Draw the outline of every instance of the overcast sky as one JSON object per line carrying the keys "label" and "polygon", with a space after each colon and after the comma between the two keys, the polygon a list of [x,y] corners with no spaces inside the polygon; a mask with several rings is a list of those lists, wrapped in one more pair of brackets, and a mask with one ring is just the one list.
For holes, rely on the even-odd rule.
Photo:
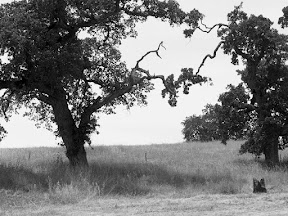
{"label": "overcast sky", "polygon": [[[148,95],[148,106],[144,107],[133,107],[128,111],[123,107],[118,107],[115,115],[102,115],[99,120],[100,126],[99,131],[100,135],[92,134],[93,145],[106,145],[119,144],[123,145],[146,144],[155,144],[183,142],[182,127],[181,122],[188,116],[195,114],[201,114],[202,110],[207,103],[216,104],[219,94],[225,91],[227,84],[239,84],[240,78],[235,71],[242,66],[233,66],[230,62],[230,57],[223,54],[221,50],[217,53],[217,58],[212,60],[208,59],[202,68],[200,73],[212,78],[213,86],[205,84],[201,86],[195,86],[191,87],[189,95],[180,94],[177,107],[170,107],[166,99],[161,98],[162,84],[158,81],[155,82],[155,90]],[[145,59],[140,66],[147,69],[153,74],[162,74],[166,76],[172,73],[178,76],[182,67],[191,67],[197,69],[205,55],[212,52],[219,42],[215,31],[208,35],[197,31],[191,39],[185,39],[183,33],[183,28],[175,27],[170,27],[167,23],[163,23],[154,19],[149,19],[148,22],[137,25],[138,35],[137,39],[128,39],[123,42],[120,48],[123,55],[123,60],[127,62],[128,67],[133,67],[138,59],[148,51],[156,49],[159,43],[163,41],[166,48],[160,51],[162,59],[152,55]],[[56,141],[53,134],[43,129],[36,129],[33,122],[19,116],[15,116],[7,123],[3,124],[6,128],[9,134],[0,144],[0,147],[17,147],[56,146]],[[199,1],[185,0],[177,0],[181,6],[186,12],[195,8],[205,15],[204,21],[209,27],[218,22],[226,23],[227,15],[235,6],[240,4],[241,0],[203,0]],[[278,19],[282,14],[282,8],[288,5],[287,0],[278,0],[274,1],[262,0],[242,0],[243,4],[243,10],[249,14],[262,15],[269,18],[275,23],[275,27],[279,28],[277,24]],[[10,0],[0,0],[1,4]],[[287,29],[282,31],[288,34]]]}

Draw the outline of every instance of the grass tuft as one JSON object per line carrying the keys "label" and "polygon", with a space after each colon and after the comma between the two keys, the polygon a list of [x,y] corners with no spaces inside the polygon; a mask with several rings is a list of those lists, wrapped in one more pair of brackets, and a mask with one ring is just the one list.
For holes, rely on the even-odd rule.
{"label": "grass tuft", "polygon": [[58,183],[54,185],[50,185],[49,187],[48,200],[54,204],[70,204],[77,203],[86,199],[91,199],[100,195],[99,187],[95,184],[91,184],[86,178],[82,177],[83,178],[78,178],[72,181],[68,184],[62,184]]}

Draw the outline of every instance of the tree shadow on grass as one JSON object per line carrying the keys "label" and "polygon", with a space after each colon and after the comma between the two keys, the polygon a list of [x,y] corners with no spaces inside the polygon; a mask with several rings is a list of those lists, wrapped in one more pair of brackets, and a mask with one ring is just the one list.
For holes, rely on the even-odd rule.
{"label": "tree shadow on grass", "polygon": [[0,189],[14,190],[18,190],[29,191],[33,189],[41,189],[48,188],[48,185],[46,180],[46,176],[40,173],[35,173],[30,170],[23,167],[16,166],[2,165],[0,163]]}
{"label": "tree shadow on grass", "polygon": [[90,164],[88,170],[84,171],[72,171],[68,168],[68,164],[63,163],[62,165],[53,167],[48,174],[50,177],[50,185],[60,184],[61,185],[70,184],[76,181],[83,181],[83,179],[98,188],[100,194],[105,195],[109,194],[130,195],[145,195],[151,191],[151,185],[169,185],[175,187],[181,187],[187,184],[187,179],[191,182],[201,182],[205,181],[204,178],[195,176],[195,177],[169,171],[165,167],[148,163],[110,163],[101,162],[99,163],[95,162]]}
{"label": "tree shadow on grass", "polygon": [[259,165],[260,165],[262,169],[269,171],[282,171],[287,172],[288,170],[288,159],[286,159],[281,161],[277,164],[269,164],[263,160],[259,161]]}
{"label": "tree shadow on grass", "polygon": [[247,167],[256,165],[260,167],[262,169],[268,171],[288,171],[288,158],[286,158],[283,160],[282,160],[277,164],[270,164],[266,162],[264,158],[259,158],[255,157],[254,159],[252,158],[248,160],[249,159],[237,159],[233,161],[233,164],[240,166]]}
{"label": "tree shadow on grass", "polygon": [[261,162],[263,160],[261,159],[254,158],[248,159],[236,158],[238,159],[233,160],[233,162],[232,162],[234,165],[246,167],[252,166]]}
{"label": "tree shadow on grass", "polygon": [[109,164],[103,163],[94,163],[90,165],[90,171],[89,178],[97,183],[104,195],[105,194],[125,194],[140,195],[149,193],[152,189],[152,186],[165,185],[180,189],[190,185],[197,186],[205,186],[208,184],[218,184],[221,182],[230,182],[234,183],[235,181],[231,173],[225,172],[222,173],[216,172],[208,174],[204,171],[198,170],[196,172],[192,172],[188,174],[169,170],[168,168],[156,164],[146,163],[120,163],[116,164],[110,163]]}
{"label": "tree shadow on grass", "polygon": [[110,163],[98,162],[91,163],[88,170],[84,171],[71,171],[67,163],[61,162],[47,165],[51,168],[45,168],[45,172],[41,173],[41,171],[36,173],[22,167],[16,167],[0,165],[0,171],[1,175],[0,180],[0,188],[16,190],[20,189],[26,191],[33,189],[40,189],[46,191],[59,186],[71,185],[72,184],[88,188],[94,187],[98,190],[100,195],[114,194],[121,195],[144,195],[150,192],[155,185],[166,185],[178,188],[182,188],[191,185],[197,186],[202,185],[204,186],[208,183],[234,182],[236,180],[228,173],[220,173],[208,175],[203,171],[199,170],[190,174],[186,174],[179,172],[172,171],[163,166],[149,163]]}
{"label": "tree shadow on grass", "polygon": [[127,194],[140,195],[150,193],[150,185],[169,185],[175,187],[181,187],[185,184],[187,180],[187,176],[178,173],[174,173],[163,167],[157,165],[149,164],[136,163],[114,164],[107,164],[103,163],[99,164],[95,163],[90,165],[90,175],[91,179],[95,180],[104,194]]}

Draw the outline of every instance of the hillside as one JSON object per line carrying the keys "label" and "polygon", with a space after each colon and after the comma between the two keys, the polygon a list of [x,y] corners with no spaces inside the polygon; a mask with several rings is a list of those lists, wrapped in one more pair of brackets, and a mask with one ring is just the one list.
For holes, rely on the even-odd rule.
{"label": "hillside", "polygon": [[[285,208],[288,198],[288,180],[286,160],[287,156],[287,150],[280,152],[281,158],[281,165],[273,168],[266,167],[262,159],[258,159],[251,155],[239,155],[238,150],[242,142],[231,141],[225,146],[219,142],[199,143],[201,142],[188,143],[134,146],[99,146],[87,149],[90,167],[88,172],[73,173],[69,171],[63,149],[59,148],[9,149],[0,149],[0,177],[1,193],[0,208],[5,215],[91,215],[93,211],[99,215],[182,215],[234,215],[249,215],[248,211],[252,215],[281,215]],[[265,178],[268,194],[252,194],[252,182],[253,178]]]}

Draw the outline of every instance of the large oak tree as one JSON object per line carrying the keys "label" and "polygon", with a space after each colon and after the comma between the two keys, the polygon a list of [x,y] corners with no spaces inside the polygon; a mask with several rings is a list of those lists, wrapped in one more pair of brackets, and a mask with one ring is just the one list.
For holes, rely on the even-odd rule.
{"label": "large oak tree", "polygon": [[[135,26],[137,22],[144,22],[149,17],[153,17],[174,25],[185,25],[188,31],[194,31],[203,15],[195,9],[187,13],[180,9],[177,1],[139,0],[24,0],[0,5],[0,53],[9,60],[2,61],[0,67],[1,115],[7,119],[21,107],[26,107],[27,115],[39,123],[44,123],[48,128],[53,129],[53,124],[57,125],[56,134],[60,136],[66,149],[66,154],[72,166],[87,166],[87,160],[84,144],[91,142],[89,136],[97,127],[97,116],[100,112],[111,113],[117,105],[125,105],[129,107],[139,104],[146,104],[147,93],[153,89],[152,79],[161,79],[164,86],[162,93],[163,97],[168,96],[169,105],[175,106],[179,87],[184,87],[184,93],[188,93],[190,85],[207,81],[207,78],[200,76],[191,69],[182,69],[181,75],[175,80],[173,75],[166,77],[159,75],[152,75],[147,69],[141,68],[140,63],[148,54],[157,54],[162,47],[162,42],[156,50],[148,51],[135,63],[135,68],[127,69],[125,62],[121,61],[121,54],[118,48],[122,40],[128,37],[136,37]],[[83,31],[87,33],[88,37],[80,39],[78,35]]]}
{"label": "large oak tree", "polygon": [[[218,27],[218,37],[222,38],[215,50],[213,55],[207,55],[203,60],[202,66],[207,58],[215,58],[217,52],[220,48],[223,49],[224,53],[230,55],[232,64],[237,65],[241,60],[246,69],[237,72],[241,75],[241,80],[245,83],[252,96],[250,103],[237,104],[239,110],[245,110],[248,112],[256,112],[257,122],[253,132],[248,140],[241,150],[243,152],[247,151],[253,153],[259,154],[264,153],[267,164],[275,164],[279,163],[278,150],[278,136],[287,136],[288,120],[288,87],[288,69],[287,65],[288,55],[288,35],[280,34],[272,25],[272,21],[262,16],[248,15],[241,9],[241,5],[236,7],[232,12],[228,14],[228,24],[216,24],[210,28],[204,25],[204,27],[199,29],[205,32],[211,32],[214,28]],[[282,27],[287,27],[288,7],[283,9],[284,15],[278,20]],[[231,102],[231,108],[235,107]]]}

